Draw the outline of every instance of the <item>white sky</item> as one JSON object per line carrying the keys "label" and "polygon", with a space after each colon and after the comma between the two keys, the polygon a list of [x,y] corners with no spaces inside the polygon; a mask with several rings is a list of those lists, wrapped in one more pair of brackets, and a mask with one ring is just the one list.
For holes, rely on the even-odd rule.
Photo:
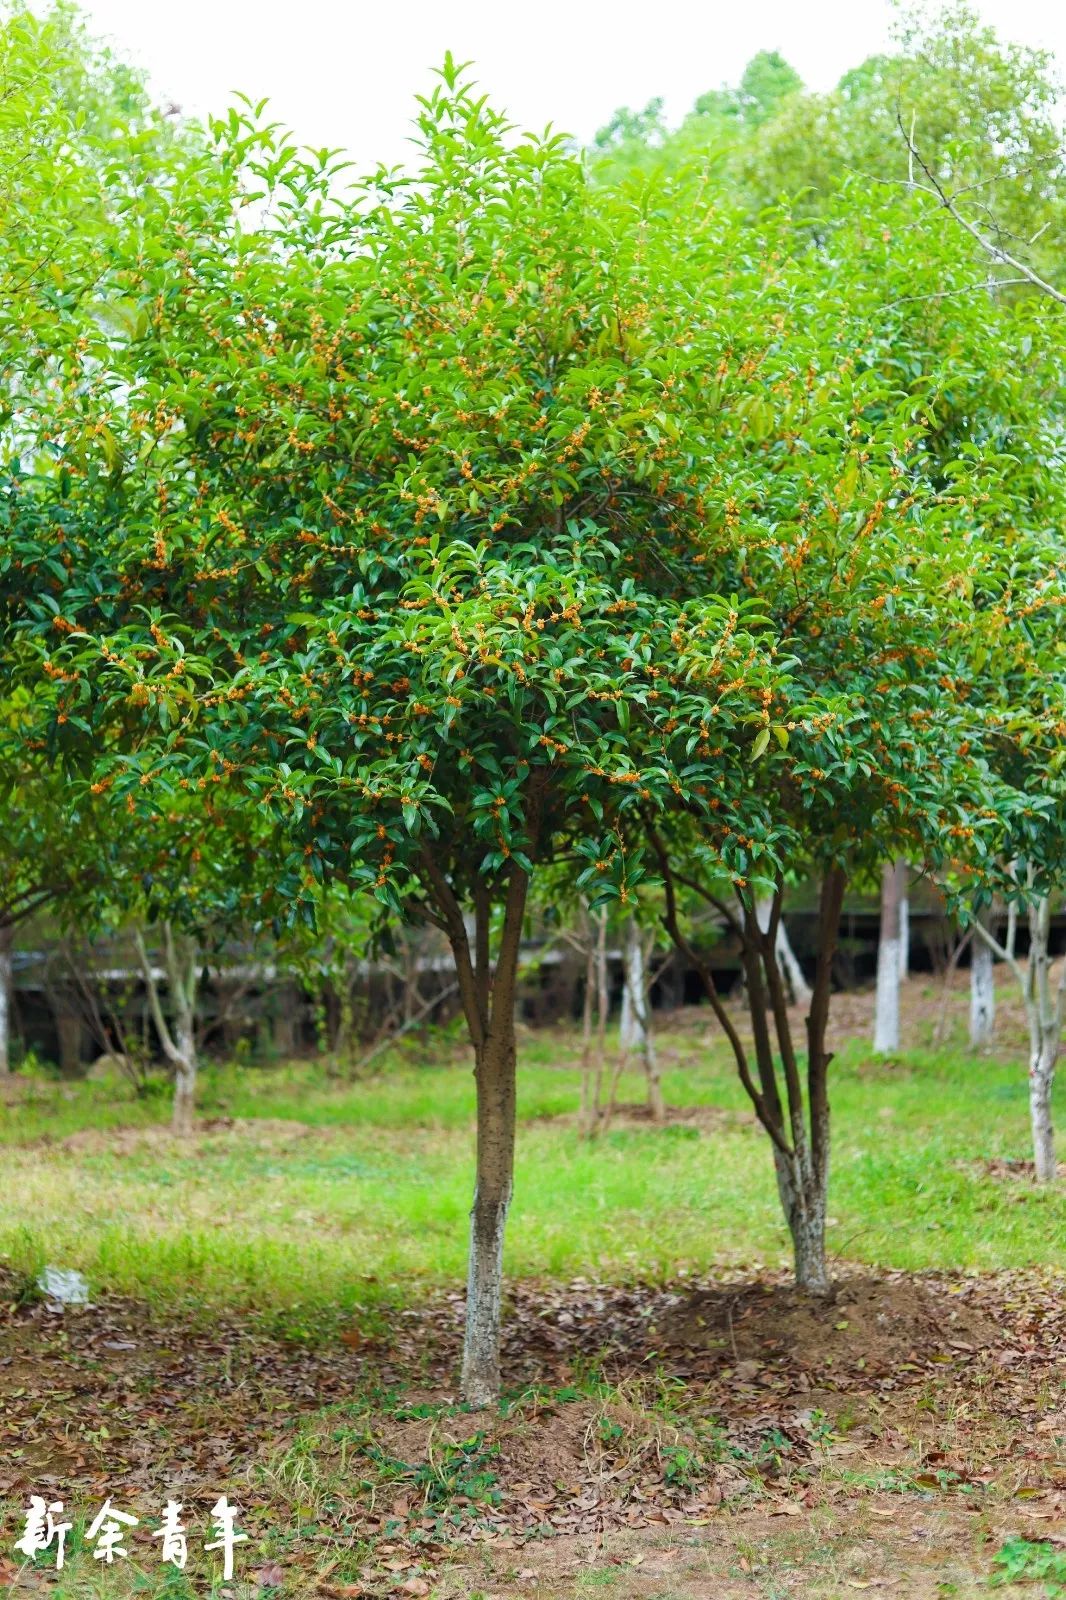
{"label": "white sky", "polygon": [[[194,114],[224,110],[232,90],[270,99],[272,114],[293,129],[300,143],[345,147],[361,168],[404,160],[414,94],[428,90],[431,70],[450,48],[458,60],[474,59],[478,83],[524,128],[542,129],[547,123],[587,140],[620,103],[640,108],[654,95],[664,95],[670,120],[677,121],[702,91],[736,79],[758,49],[779,49],[813,89],[829,88],[844,71],[889,41],[890,0],[624,0],[185,0],[82,0],[93,27],[128,59],[147,69],[156,90]],[[978,11],[1008,39],[1050,47],[1066,76],[1066,5],[1060,0],[976,0]]]}

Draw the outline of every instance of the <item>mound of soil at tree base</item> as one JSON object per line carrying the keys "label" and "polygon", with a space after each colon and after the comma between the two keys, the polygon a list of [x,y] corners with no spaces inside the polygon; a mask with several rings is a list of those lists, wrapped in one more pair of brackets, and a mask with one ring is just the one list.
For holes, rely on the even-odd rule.
{"label": "mound of soil at tree base", "polygon": [[799,1291],[779,1274],[759,1281],[695,1283],[689,1288],[616,1287],[572,1284],[567,1292],[548,1285],[540,1304],[528,1284],[514,1288],[516,1316],[507,1326],[508,1361],[520,1363],[524,1354],[555,1349],[572,1359],[576,1348],[599,1360],[610,1374],[652,1361],[681,1379],[735,1375],[743,1382],[756,1381],[761,1371],[787,1370],[799,1385],[854,1374],[866,1382],[898,1379],[911,1367],[962,1360],[996,1343],[1000,1335],[995,1312],[981,1292],[981,1279],[897,1273],[842,1276],[830,1297],[820,1298]]}

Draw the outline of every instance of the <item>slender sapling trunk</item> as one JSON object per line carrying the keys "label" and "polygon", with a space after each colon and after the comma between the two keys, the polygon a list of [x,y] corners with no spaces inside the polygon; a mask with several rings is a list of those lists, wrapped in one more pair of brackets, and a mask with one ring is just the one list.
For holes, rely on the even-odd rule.
{"label": "slender sapling trunk", "polygon": [[901,910],[907,864],[899,861],[883,863],[881,887],[881,915],[877,967],[874,1038],[874,1050],[880,1054],[890,1054],[899,1050],[900,1037]]}
{"label": "slender sapling trunk", "polygon": [[[971,954],[970,981],[970,1012],[969,1033],[971,1046],[977,1049],[987,1048],[992,1042],[994,1030],[995,1008],[994,951],[984,938],[975,937]],[[993,922],[991,908],[983,908],[978,914],[978,919],[987,932],[992,932]]]}
{"label": "slender sapling trunk", "polygon": [[174,1073],[174,1092],[171,1129],[178,1138],[190,1135],[194,1129],[197,1062],[195,1023],[199,967],[196,941],[188,935],[176,933],[169,921],[163,923],[164,959],[171,1019],[168,1023],[161,1000],[158,981],[140,932],[136,932],[135,939],[150,1009],[163,1052]]}

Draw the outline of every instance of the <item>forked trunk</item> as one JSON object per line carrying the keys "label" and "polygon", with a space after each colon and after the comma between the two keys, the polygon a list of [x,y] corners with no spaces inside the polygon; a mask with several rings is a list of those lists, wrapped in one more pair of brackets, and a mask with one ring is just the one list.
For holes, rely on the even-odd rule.
{"label": "forked trunk", "polygon": [[174,1092],[171,1127],[175,1136],[184,1137],[192,1133],[194,1124],[197,1065],[195,1034],[196,1001],[199,973],[197,944],[192,937],[175,933],[169,921],[162,924],[165,968],[171,1017],[168,1022],[161,1000],[156,972],[153,968],[141,932],[135,931],[135,944],[142,969],[149,1006],[163,1052],[174,1074]]}
{"label": "forked trunk", "polygon": [[900,1042],[900,984],[902,939],[901,934],[901,910],[906,868],[905,862],[884,862],[882,869],[880,933],[878,951],[874,1038],[874,1048],[877,1053],[890,1054],[898,1051]]}
{"label": "forked trunk", "polygon": [[738,917],[696,879],[681,879],[725,915],[739,941],[753,1038],[750,1054],[719,994],[710,966],[680,929],[674,874],[667,850],[653,826],[647,831],[661,869],[665,901],[664,926],[678,949],[699,973],[705,992],[733,1052],[741,1082],[752,1103],[759,1123],[772,1140],[779,1195],[793,1244],[797,1287],[822,1295],[831,1291],[825,1246],[830,1140],[828,1071],[832,1056],[826,1044],[833,973],[846,878],[846,867],[836,860],[827,863],[821,887],[816,968],[806,1023],[807,1041],[806,1086],[793,1032],[785,984],[775,947],[784,884],[779,877],[768,914],[737,889]]}
{"label": "forked trunk", "polygon": [[500,1333],[505,1225],[513,1190],[516,1040],[512,1011],[494,1018],[488,1036],[476,1052],[477,1122],[476,1185],[471,1217],[466,1319],[462,1373],[462,1396],[471,1405],[479,1408],[495,1404],[500,1392]]}
{"label": "forked trunk", "polygon": [[[993,1038],[995,1014],[994,957],[992,948],[978,934],[973,941],[970,975],[970,1044],[975,1048],[984,1048],[990,1045]],[[977,914],[982,926],[991,933],[991,913],[986,909]]]}

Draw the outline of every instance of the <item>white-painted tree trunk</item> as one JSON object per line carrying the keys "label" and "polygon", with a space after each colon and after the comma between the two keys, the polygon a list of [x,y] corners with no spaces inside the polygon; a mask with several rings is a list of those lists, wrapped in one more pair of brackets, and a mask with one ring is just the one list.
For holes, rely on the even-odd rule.
{"label": "white-painted tree trunk", "polygon": [[[992,948],[975,931],[971,957],[970,978],[970,1044],[976,1049],[986,1048],[992,1043],[995,1019],[994,955]],[[986,931],[992,932],[992,918],[990,909],[984,908],[977,917]]]}
{"label": "white-painted tree trunk", "polygon": [[910,926],[908,880],[908,867],[906,862],[900,861],[897,865],[901,875],[900,896],[900,953],[899,970],[901,982],[907,978],[909,971],[910,945]]}
{"label": "white-painted tree trunk", "polygon": [[901,906],[906,869],[905,862],[884,862],[882,869],[880,936],[878,950],[874,1035],[874,1050],[880,1054],[891,1054],[898,1051],[900,1043]]}
{"label": "white-painted tree trunk", "polygon": [[628,1051],[642,1050],[646,1033],[644,1010],[645,978],[644,952],[640,929],[635,918],[631,916],[626,921],[623,939],[623,987],[619,1041],[622,1049]]}
{"label": "white-painted tree trunk", "polygon": [[139,930],[135,937],[151,1013],[164,1054],[174,1073],[172,1129],[177,1137],[189,1136],[194,1129],[197,1064],[195,1037],[196,1000],[199,974],[197,942],[190,936],[176,933],[167,921],[163,925],[165,967],[171,1020],[168,1024],[160,997],[158,981]]}
{"label": "white-painted tree trunk", "polygon": [[1046,896],[1030,901],[1028,909],[1030,944],[1026,991],[1026,1005],[1030,1036],[1029,1095],[1035,1174],[1038,1183],[1050,1183],[1056,1178],[1056,1161],[1051,1099],[1060,1045],[1066,987],[1066,971],[1064,967],[1057,994],[1052,991],[1049,945],[1050,935],[1050,901]]}
{"label": "white-painted tree trunk", "polygon": [[[775,943],[775,955],[793,1003],[805,1005],[810,1003],[813,993],[789,940],[783,916],[778,921]],[[774,900],[769,896],[757,899],[755,903],[756,920],[761,931],[765,933],[769,930]]]}
{"label": "white-painted tree trunk", "polygon": [[9,926],[0,928],[0,1076],[5,1077],[10,1074],[10,1022],[13,985],[12,968],[12,930]]}
{"label": "white-painted tree trunk", "polygon": [[471,1217],[467,1288],[467,1311],[463,1351],[462,1394],[468,1404],[480,1409],[494,1404],[499,1397],[500,1383],[499,1355],[505,1230],[512,1190],[509,1178],[500,1191],[490,1199],[482,1194],[481,1186],[476,1187]]}
{"label": "white-painted tree trunk", "polygon": [[516,1113],[516,1058],[515,993],[521,931],[529,879],[516,872],[511,880],[492,988],[491,1012],[487,978],[487,950],[479,950],[479,969],[486,977],[481,998],[480,1036],[475,1044],[475,1075],[477,1101],[476,1184],[472,1209],[461,1388],[463,1400],[477,1409],[495,1405],[500,1398],[500,1333],[503,1291],[503,1256],[506,1221],[513,1190]]}
{"label": "white-painted tree trunk", "polygon": [[1050,898],[1033,895],[1025,903],[1031,944],[1025,969],[1014,955],[1012,945],[1001,946],[979,920],[974,925],[975,935],[1010,965],[1021,986],[1029,1033],[1029,1100],[1035,1176],[1039,1183],[1051,1183],[1057,1174],[1051,1099],[1066,1009],[1066,962],[1062,967],[1057,988],[1052,985],[1050,949]]}

